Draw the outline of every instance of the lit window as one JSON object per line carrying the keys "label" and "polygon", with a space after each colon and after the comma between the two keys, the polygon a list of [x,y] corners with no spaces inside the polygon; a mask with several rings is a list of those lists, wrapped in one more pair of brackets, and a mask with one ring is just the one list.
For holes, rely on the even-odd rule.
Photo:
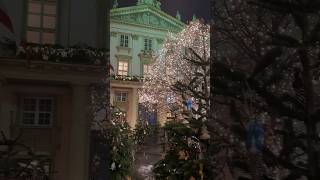
{"label": "lit window", "polygon": [[27,31],[27,41],[32,43],[45,44],[54,44],[55,42],[56,20],[56,0],[28,0],[28,10]]}
{"label": "lit window", "polygon": [[118,75],[120,75],[127,76],[128,74],[128,61],[119,61],[118,66]]}
{"label": "lit window", "polygon": [[127,102],[127,98],[128,94],[127,92],[115,92],[115,96],[116,102]]}
{"label": "lit window", "polygon": [[127,35],[120,35],[120,46],[123,47],[128,47],[129,41],[129,36]]}
{"label": "lit window", "polygon": [[144,39],[144,50],[152,50],[152,40],[150,39]]}
{"label": "lit window", "polygon": [[151,70],[151,65],[145,64],[143,66],[143,76],[146,77],[150,74]]}
{"label": "lit window", "polygon": [[24,97],[22,100],[22,108],[21,106],[22,112],[22,125],[41,126],[47,126],[51,124],[52,123],[53,107],[53,102],[52,98],[46,97]]}

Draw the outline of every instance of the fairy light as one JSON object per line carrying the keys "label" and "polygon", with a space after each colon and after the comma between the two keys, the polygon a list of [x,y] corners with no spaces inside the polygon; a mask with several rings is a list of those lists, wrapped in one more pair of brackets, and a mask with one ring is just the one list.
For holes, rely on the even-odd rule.
{"label": "fairy light", "polygon": [[178,81],[187,82],[191,81],[192,77],[196,76],[197,71],[201,73],[201,68],[197,67],[184,58],[195,59],[192,53],[188,52],[189,48],[193,50],[201,57],[208,60],[210,56],[210,51],[209,47],[210,43],[210,31],[209,26],[204,24],[197,20],[193,21],[187,26],[180,33],[176,34],[169,33],[166,38],[162,47],[155,59],[155,63],[151,67],[151,71],[139,92],[139,102],[145,104],[148,108],[152,109],[156,103],[157,109],[166,108],[168,107],[168,103],[167,99],[170,98],[171,102],[181,105],[183,104],[182,98],[170,88]]}

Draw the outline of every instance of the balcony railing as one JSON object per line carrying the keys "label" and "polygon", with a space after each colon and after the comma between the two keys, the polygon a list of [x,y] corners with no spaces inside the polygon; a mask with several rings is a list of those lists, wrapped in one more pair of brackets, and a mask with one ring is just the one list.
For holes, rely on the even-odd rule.
{"label": "balcony railing", "polygon": [[57,45],[49,45],[29,44],[16,48],[16,46],[11,44],[5,44],[1,43],[0,46],[0,57],[7,58],[11,58],[33,61],[42,61],[58,63],[77,64],[102,66],[106,64],[106,60],[109,55],[109,51],[105,49],[96,49],[89,47],[71,47],[65,48],[61,46]]}
{"label": "balcony railing", "polygon": [[137,76],[132,76],[116,75],[111,75],[111,79],[115,80],[126,81],[139,82],[143,82],[144,78],[145,77]]}
{"label": "balcony railing", "polygon": [[149,58],[153,58],[155,54],[154,50],[141,50],[139,54],[140,57]]}
{"label": "balcony railing", "polygon": [[142,53],[145,55],[153,55],[154,54],[154,50],[141,50],[141,54]]}

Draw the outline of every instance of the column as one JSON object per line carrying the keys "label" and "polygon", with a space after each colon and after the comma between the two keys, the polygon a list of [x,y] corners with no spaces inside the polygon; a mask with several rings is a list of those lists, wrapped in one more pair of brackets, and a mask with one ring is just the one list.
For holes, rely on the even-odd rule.
{"label": "column", "polygon": [[0,76],[0,131],[3,131],[7,138],[11,138],[11,124],[13,120],[13,112],[10,106],[11,106],[11,103],[8,102],[8,97],[5,90],[4,86],[4,78],[3,80]]}
{"label": "column", "polygon": [[69,160],[69,179],[80,180],[88,180],[89,164],[89,140],[90,136],[89,132],[90,124],[90,118],[89,114],[90,110],[89,93],[89,87],[84,85],[73,85],[72,100],[72,104],[71,111],[72,115],[70,131],[70,137]]}
{"label": "column", "polygon": [[132,119],[131,117],[130,126],[133,128],[135,128],[136,122],[137,124],[138,112],[138,93],[137,88],[133,88],[132,90],[131,109],[131,113],[132,111],[131,115]]}
{"label": "column", "polygon": [[4,101],[3,96],[4,98],[3,93],[4,95],[3,88],[3,83],[1,79],[0,80],[0,131],[5,131],[4,126],[5,128],[4,121],[5,121],[4,118],[4,110],[3,112]]}

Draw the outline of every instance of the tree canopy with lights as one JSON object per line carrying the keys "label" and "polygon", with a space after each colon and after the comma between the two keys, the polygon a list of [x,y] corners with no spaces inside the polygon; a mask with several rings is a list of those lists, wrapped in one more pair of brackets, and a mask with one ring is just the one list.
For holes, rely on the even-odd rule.
{"label": "tree canopy with lights", "polygon": [[169,34],[164,43],[160,52],[151,68],[151,73],[148,75],[140,92],[140,102],[148,105],[152,108],[156,108],[157,110],[171,112],[174,116],[172,121],[168,121],[164,127],[167,139],[166,144],[165,157],[155,164],[154,171],[156,179],[163,179],[167,178],[180,179],[187,179],[191,178],[202,179],[209,176],[207,172],[208,167],[205,153],[206,147],[202,144],[207,142],[210,137],[206,128],[206,123],[208,119],[209,107],[209,85],[210,78],[209,74],[210,60],[210,53],[209,44],[210,46],[209,26],[198,20],[194,20],[187,25],[184,30],[177,34]]}
{"label": "tree canopy with lights", "polygon": [[170,105],[175,104],[182,111],[187,99],[193,98],[195,109],[199,109],[198,105],[205,102],[200,99],[209,99],[209,72],[208,65],[210,52],[209,51],[210,42],[209,33],[209,27],[197,20],[191,22],[184,30],[177,34],[168,34],[168,36],[164,42],[163,46],[158,55],[155,62],[151,68],[151,73],[147,76],[142,89],[139,93],[140,97],[140,102],[154,107],[155,103],[157,109],[161,109],[168,110]]}

